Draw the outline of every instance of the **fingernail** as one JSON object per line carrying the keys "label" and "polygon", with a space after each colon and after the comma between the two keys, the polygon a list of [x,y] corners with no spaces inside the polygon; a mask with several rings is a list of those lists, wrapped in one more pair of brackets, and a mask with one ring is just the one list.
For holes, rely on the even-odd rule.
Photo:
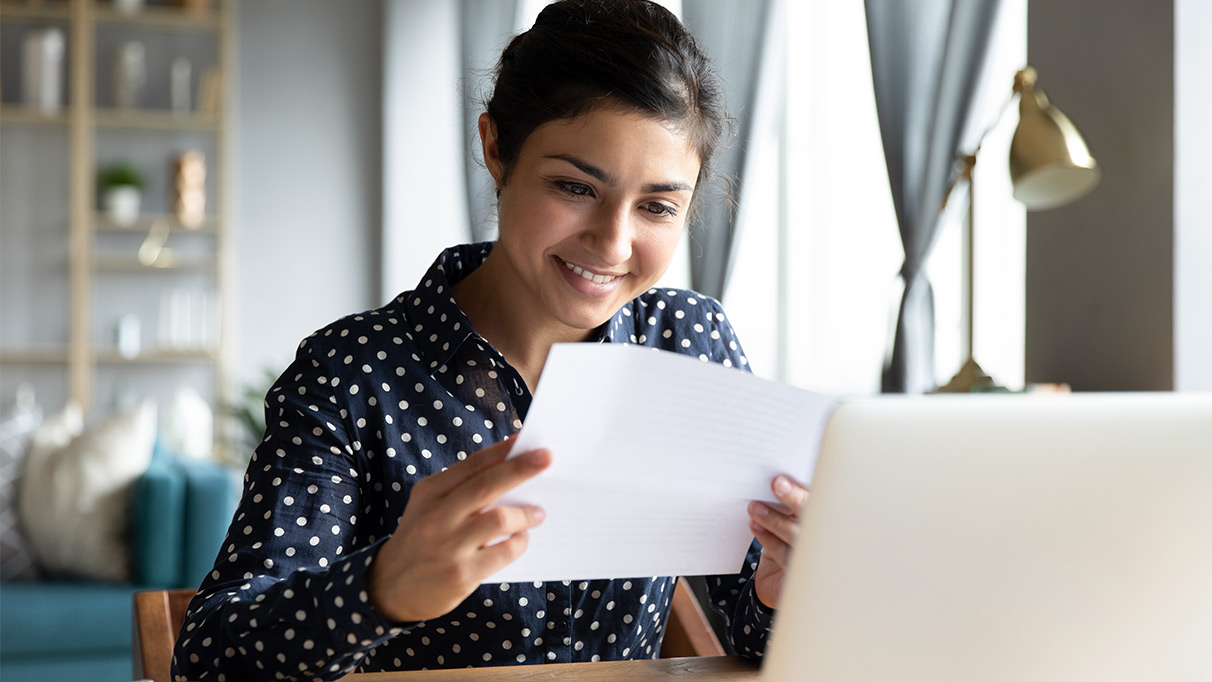
{"label": "fingernail", "polygon": [[546,463],[548,459],[548,454],[542,450],[535,450],[525,454],[525,463],[532,466],[538,466]]}
{"label": "fingernail", "polygon": [[750,502],[750,511],[754,514],[760,517],[766,517],[769,513],[769,509],[764,505],[758,502]]}
{"label": "fingernail", "polygon": [[545,510],[540,507],[530,507],[530,516],[534,525],[540,525],[546,518]]}
{"label": "fingernail", "polygon": [[792,488],[789,481],[784,476],[780,476],[775,479],[774,488],[776,494],[783,495],[789,494],[791,492]]}

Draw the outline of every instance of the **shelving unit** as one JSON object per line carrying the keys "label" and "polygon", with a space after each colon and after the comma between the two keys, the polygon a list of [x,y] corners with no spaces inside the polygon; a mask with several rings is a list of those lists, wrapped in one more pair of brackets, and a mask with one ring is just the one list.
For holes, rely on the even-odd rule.
{"label": "shelving unit", "polygon": [[[171,382],[174,375],[202,368],[213,377],[204,391],[217,415],[221,409],[229,363],[230,240],[230,159],[235,0],[212,0],[208,9],[199,11],[152,0],[135,14],[116,11],[108,0],[0,0],[0,20],[7,42],[0,120],[7,143],[20,128],[36,139],[26,145],[33,149],[46,136],[66,139],[61,171],[66,180],[65,213],[62,227],[54,219],[38,220],[34,197],[5,195],[5,245],[36,244],[39,251],[28,258],[63,262],[61,277],[41,271],[23,291],[5,276],[5,325],[39,332],[6,334],[0,342],[0,366],[7,396],[26,373],[52,384],[58,375],[66,386],[60,393],[79,402],[86,411],[104,408],[98,386],[105,377],[121,383],[126,377],[151,376],[153,382]],[[192,100],[197,105],[204,67],[216,68],[221,88],[216,111],[175,112],[163,101],[131,109],[117,109],[100,93],[111,59],[106,46],[129,39],[148,40],[160,60],[179,44],[202,45],[215,62],[194,64]],[[196,145],[206,148],[207,216],[200,227],[186,228],[169,211],[167,196],[160,208],[154,200],[131,226],[114,225],[98,208],[97,168],[107,162],[105,150],[138,148],[155,161],[142,160],[144,174],[157,179],[167,194],[170,157]],[[115,305],[155,296],[161,290],[202,290],[213,304],[190,312],[215,318],[192,322],[212,331],[214,336],[186,347],[144,343],[135,357],[123,357],[106,333]],[[13,37],[42,26],[59,26],[66,32],[66,103],[50,116],[18,103],[20,49],[12,48]],[[136,255],[140,241],[157,224],[168,226],[168,246],[178,252],[174,267],[163,268],[141,264]],[[64,303],[38,301],[37,283],[49,283]],[[15,277],[35,270],[10,252],[4,264],[17,263]],[[47,306],[63,306],[61,325]],[[48,157],[38,160],[43,173],[55,162]],[[148,71],[167,67],[148,59]],[[147,329],[154,330],[152,315],[146,315]],[[15,166],[4,164],[10,179]]]}
{"label": "shelving unit", "polygon": [[67,125],[70,121],[68,113],[61,113],[48,115],[26,107],[12,106],[0,106],[0,124],[32,125],[63,126]]}

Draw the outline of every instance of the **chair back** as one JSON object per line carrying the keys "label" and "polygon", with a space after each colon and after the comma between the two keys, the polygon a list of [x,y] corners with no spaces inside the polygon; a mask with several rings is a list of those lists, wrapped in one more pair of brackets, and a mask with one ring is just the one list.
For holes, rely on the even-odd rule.
{"label": "chair back", "polygon": [[671,611],[660,653],[661,658],[710,656],[724,656],[726,653],[685,577],[678,577],[671,606]]}
{"label": "chair back", "polygon": [[183,625],[187,608],[195,593],[193,589],[170,589],[136,592],[133,599],[133,630],[132,664],[135,679],[149,679],[155,682],[171,682],[171,663],[176,639]]}
{"label": "chair back", "polygon": [[[186,610],[195,593],[192,589],[141,591],[134,595],[133,625],[134,629],[132,660],[135,679],[149,679],[155,682],[169,682],[172,656],[177,636],[183,626]],[[726,653],[685,578],[679,578],[675,590],[668,622],[660,654],[663,658],[709,656],[722,656]]]}

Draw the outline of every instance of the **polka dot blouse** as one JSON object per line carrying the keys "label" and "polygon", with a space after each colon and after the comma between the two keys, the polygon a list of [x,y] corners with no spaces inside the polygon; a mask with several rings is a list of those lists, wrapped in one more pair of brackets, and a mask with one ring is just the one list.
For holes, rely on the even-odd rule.
{"label": "polka dot blouse", "polygon": [[[365,576],[377,549],[393,531],[416,482],[519,430],[532,398],[518,372],[474,330],[451,296],[451,286],[483,262],[492,244],[458,246],[443,252],[416,288],[379,309],[341,319],[302,341],[295,359],[266,396],[266,436],[251,458],[244,480],[243,496],[213,569],[192,602],[174,653],[173,674],[181,680],[332,680],[352,672],[646,658],[658,656],[675,584],[673,576],[483,585],[454,611],[427,622],[389,623],[369,605]],[[602,327],[600,341],[659,347],[745,370],[747,361],[717,301],[684,290],[650,290],[621,309]],[[761,549],[755,540],[739,574],[708,578],[713,604],[724,614],[733,646],[741,655],[761,656],[773,613],[757,601],[751,580]]]}

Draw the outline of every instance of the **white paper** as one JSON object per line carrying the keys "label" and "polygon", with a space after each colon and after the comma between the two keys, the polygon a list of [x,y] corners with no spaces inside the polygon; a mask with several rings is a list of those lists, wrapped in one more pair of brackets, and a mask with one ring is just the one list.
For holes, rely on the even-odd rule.
{"label": "white paper", "polygon": [[750,500],[775,501],[770,485],[778,473],[810,484],[824,425],[835,404],[821,396],[691,357],[634,346],[582,343],[553,345],[530,410],[510,456],[540,448],[552,451],[551,468],[508,493],[502,504],[538,504],[547,512],[545,523],[530,532],[529,546],[522,556],[484,582],[509,582],[732,573],[739,570],[751,540],[746,509]]}

